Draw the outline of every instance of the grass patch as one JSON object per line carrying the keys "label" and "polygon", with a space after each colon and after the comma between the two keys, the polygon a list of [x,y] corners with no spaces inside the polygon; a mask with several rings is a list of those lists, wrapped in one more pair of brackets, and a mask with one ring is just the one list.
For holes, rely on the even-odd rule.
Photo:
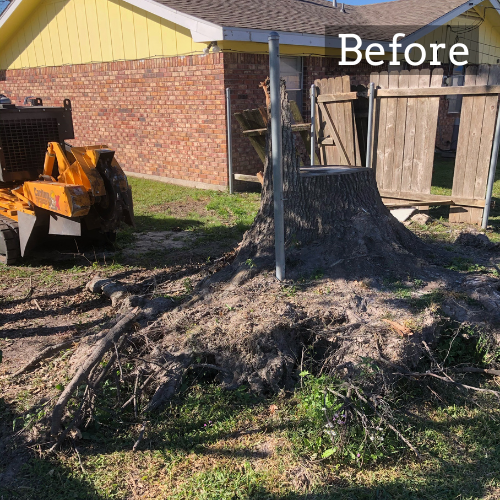
{"label": "grass patch", "polygon": [[241,193],[233,195],[218,191],[211,191],[185,187],[142,179],[130,177],[129,182],[133,190],[134,208],[138,232],[164,230],[204,230],[209,231],[215,227],[228,226],[238,226],[247,227],[252,223],[260,204],[260,195],[256,193]]}
{"label": "grass patch", "polygon": [[[384,435],[384,441],[378,440],[379,450],[369,461],[360,462],[357,456],[360,440],[353,436],[353,446],[343,455],[334,454],[321,458],[332,445],[325,427],[322,390],[328,380],[324,378],[304,377],[304,386],[291,398],[283,396],[265,400],[254,397],[244,389],[230,393],[208,383],[193,383],[162,413],[151,416],[144,441],[135,454],[131,450],[140,425],[126,420],[119,422],[111,418],[89,432],[77,443],[83,467],[73,449],[69,449],[55,457],[44,459],[34,456],[20,474],[14,488],[0,487],[0,494],[9,499],[64,500],[73,498],[103,500],[133,498],[133,491],[142,498],[173,499],[304,499],[306,493],[316,499],[385,499],[408,500],[496,499],[500,481],[500,415],[489,397],[482,398],[479,406],[469,404],[448,388],[432,384],[444,401],[426,399],[424,388],[410,385],[401,388],[401,402],[406,405],[412,401],[419,404],[415,418],[402,418],[399,425],[402,432],[416,444],[425,458],[418,463],[394,436]],[[300,472],[304,470],[309,482],[301,486]]]}

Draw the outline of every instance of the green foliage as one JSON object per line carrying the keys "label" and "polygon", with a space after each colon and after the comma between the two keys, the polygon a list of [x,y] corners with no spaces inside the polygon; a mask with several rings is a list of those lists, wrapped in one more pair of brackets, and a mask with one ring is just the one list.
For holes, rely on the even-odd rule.
{"label": "green foliage", "polygon": [[438,343],[437,350],[438,355],[444,366],[454,366],[459,364],[476,365],[486,367],[500,363],[500,348],[495,345],[490,335],[489,335],[480,328],[469,325],[460,325],[452,323],[445,330],[441,335]]}
{"label": "green foliage", "polygon": [[[294,428],[289,436],[296,446],[313,459],[319,458],[334,460],[338,463],[354,464],[358,466],[400,453],[402,447],[392,434],[388,433],[383,419],[373,413],[373,409],[349,390],[342,380],[328,376],[313,377],[307,370],[300,374],[303,379],[302,388],[295,393],[298,401],[297,417],[301,425]],[[362,368],[358,378],[366,379],[374,375],[378,370],[377,365],[369,358],[362,358]],[[345,400],[328,391],[328,389],[333,389],[338,393],[350,398],[351,406],[346,406]],[[353,408],[367,416],[365,426],[356,418],[357,414]]]}
{"label": "green foliage", "polygon": [[453,261],[445,268],[455,271],[468,272],[487,272],[487,268],[472,262],[470,259],[460,257],[455,258],[451,260]]}

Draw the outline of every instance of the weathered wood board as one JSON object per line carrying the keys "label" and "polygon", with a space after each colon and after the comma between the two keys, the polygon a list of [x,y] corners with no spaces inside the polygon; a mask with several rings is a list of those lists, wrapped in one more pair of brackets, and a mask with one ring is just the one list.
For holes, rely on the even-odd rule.
{"label": "weathered wood board", "polygon": [[[481,95],[477,96],[464,96],[463,101],[453,183],[452,196],[471,198],[485,198],[497,112],[498,102],[498,95]],[[465,85],[488,86],[497,86],[500,82],[500,68],[496,66],[482,65],[478,67],[470,67],[466,69]],[[484,209],[452,206],[450,210],[450,222],[457,222],[477,224],[481,223]]]}
{"label": "weathered wood board", "polygon": [[[411,193],[420,194],[420,201],[424,201],[431,189],[439,111],[440,96],[451,94],[464,94],[451,200],[485,200],[486,190],[498,104],[498,94],[500,90],[500,66],[481,65],[477,67],[471,66],[466,70],[465,87],[443,88],[443,71],[439,68],[433,71],[421,70],[373,73],[370,79],[377,89],[377,95],[373,127],[373,164],[379,189],[389,193]],[[474,205],[452,205],[450,211],[450,221],[480,224],[484,208]]]}
{"label": "weathered wood board", "polygon": [[352,101],[357,98],[357,94],[351,91],[350,76],[343,76],[329,79],[316,80],[315,84],[317,92],[316,109],[316,132],[317,142],[320,152],[321,165],[338,165],[361,166],[361,158]]}

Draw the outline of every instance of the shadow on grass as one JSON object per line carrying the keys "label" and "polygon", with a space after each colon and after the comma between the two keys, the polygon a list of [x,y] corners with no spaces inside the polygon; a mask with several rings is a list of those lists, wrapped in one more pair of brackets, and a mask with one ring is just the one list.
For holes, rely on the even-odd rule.
{"label": "shadow on grass", "polygon": [[[306,499],[373,500],[378,499],[411,500],[450,500],[458,498],[486,498],[500,476],[500,425],[483,414],[470,415],[467,403],[450,400],[449,404],[432,405],[437,414],[406,419],[400,427],[412,428],[412,438],[426,458],[419,466],[407,451],[377,464],[363,466],[357,484],[354,471],[349,482],[339,476],[339,469],[333,461],[318,462],[312,470],[322,469],[322,479],[308,492],[292,492],[289,484],[278,487],[277,479],[286,475],[288,484],[297,476],[297,464],[307,468],[308,448],[303,446],[303,437],[318,438],[324,425],[296,415],[296,406],[285,401],[268,400],[254,396],[244,389],[228,392],[208,383],[187,387],[167,409],[149,416],[147,434],[134,455],[131,450],[137,435],[137,422],[131,412],[118,422],[113,414],[97,408],[95,424],[83,431],[83,439],[77,442],[82,466],[73,448],[65,448],[59,457],[41,459],[34,452],[24,458],[24,465],[11,453],[0,458],[3,479],[0,473],[0,498],[7,500],[125,499],[132,498],[130,478],[143,482],[144,492],[162,485],[164,494],[139,498],[156,498],[209,500],[230,499]],[[294,452],[276,449],[276,456],[263,454],[257,445],[273,437],[284,437],[293,443]],[[0,438],[0,444],[17,413],[3,404],[0,408],[4,431]],[[268,407],[276,401],[283,416],[279,419],[270,418]],[[148,477],[151,467],[166,471],[161,475]],[[420,387],[412,397],[420,399],[425,388]],[[176,475],[175,487],[169,487],[168,478]]]}

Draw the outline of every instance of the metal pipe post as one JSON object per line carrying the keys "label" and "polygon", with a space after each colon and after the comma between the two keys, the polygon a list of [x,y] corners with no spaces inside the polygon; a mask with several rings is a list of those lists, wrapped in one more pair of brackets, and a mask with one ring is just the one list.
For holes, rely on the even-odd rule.
{"label": "metal pipe post", "polygon": [[310,92],[311,104],[311,142],[310,159],[311,165],[315,165],[315,85],[312,83]]}
{"label": "metal pipe post", "polygon": [[234,177],[233,173],[232,150],[232,136],[231,113],[231,92],[230,88],[226,88],[226,99],[227,121],[227,137],[228,159],[228,165],[229,187],[229,193],[232,194],[234,193]]}
{"label": "metal pipe post", "polygon": [[489,175],[486,195],[486,199],[484,211],[483,210],[482,228],[486,229],[488,225],[488,221],[490,213],[492,198],[494,184],[499,151],[500,147],[500,112],[497,117],[496,127],[490,165]]}
{"label": "metal pipe post", "polygon": [[366,164],[367,169],[372,167],[372,158],[373,136],[373,121],[374,107],[375,91],[375,87],[374,83],[370,83],[369,100],[368,124],[367,139]]}
{"label": "metal pipe post", "polygon": [[284,228],[283,185],[282,160],[282,137],[281,114],[280,79],[279,40],[279,35],[275,32],[271,32],[268,39],[269,45],[270,83],[271,109],[271,130],[272,152],[273,182],[274,206],[275,242],[276,268],[276,277],[281,282],[285,277],[285,251]]}

